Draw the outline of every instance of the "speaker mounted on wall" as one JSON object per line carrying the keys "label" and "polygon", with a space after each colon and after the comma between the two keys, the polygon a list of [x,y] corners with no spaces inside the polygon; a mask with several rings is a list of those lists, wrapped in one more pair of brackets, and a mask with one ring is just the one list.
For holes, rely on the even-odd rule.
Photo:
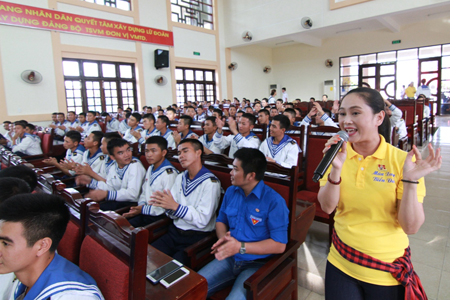
{"label": "speaker mounted on wall", "polygon": [[155,61],[154,60],[155,67],[156,69],[165,68],[169,67],[169,50],[157,49],[154,51],[154,55]]}

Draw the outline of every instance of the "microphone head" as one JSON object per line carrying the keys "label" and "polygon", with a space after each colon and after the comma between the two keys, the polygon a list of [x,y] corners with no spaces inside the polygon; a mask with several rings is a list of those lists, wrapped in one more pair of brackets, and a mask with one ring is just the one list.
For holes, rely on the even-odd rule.
{"label": "microphone head", "polygon": [[340,131],[337,133],[340,137],[342,140],[347,142],[349,138],[349,136],[347,132],[342,130],[343,131]]}

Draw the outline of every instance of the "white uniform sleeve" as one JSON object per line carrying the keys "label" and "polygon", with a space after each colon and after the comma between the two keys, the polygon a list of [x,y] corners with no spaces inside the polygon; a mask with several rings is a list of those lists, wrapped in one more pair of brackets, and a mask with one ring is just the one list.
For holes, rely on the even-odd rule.
{"label": "white uniform sleeve", "polygon": [[103,299],[105,298],[100,298],[96,295],[90,294],[92,293],[77,291],[67,291],[54,295],[52,295],[51,298],[53,300],[96,300]]}
{"label": "white uniform sleeve", "polygon": [[13,146],[12,147],[12,152],[21,152],[25,154],[28,154],[27,150],[33,147],[34,140],[30,137],[25,137],[24,139],[23,137],[20,143]]}
{"label": "white uniform sleeve", "polygon": [[391,126],[396,126],[396,125],[402,117],[402,111],[395,106],[396,105],[392,105],[388,108],[392,111],[392,114],[390,118]]}
{"label": "white uniform sleeve", "polygon": [[[160,215],[165,212],[165,209],[159,207],[148,205],[147,204],[150,199],[146,199],[146,193],[143,191],[139,200],[139,205],[145,205],[142,209],[142,214],[147,215]],[[172,187],[178,175],[178,173],[174,172],[170,174],[165,171],[163,175],[162,173],[157,179],[162,186],[160,188],[161,192],[163,190],[170,190]],[[149,174],[148,172],[147,175]]]}
{"label": "white uniform sleeve", "polygon": [[172,134],[170,134],[170,136],[169,134],[167,138],[166,138],[168,142],[168,148],[176,149],[176,145]]}
{"label": "white uniform sleeve", "polygon": [[229,146],[230,146],[233,136],[234,137],[233,135],[225,136],[222,134],[220,134],[216,131],[213,138],[214,141],[213,142],[216,147],[223,150],[224,149],[225,149]]}
{"label": "white uniform sleeve", "polygon": [[127,180],[126,184],[122,183],[121,187],[118,191],[112,186],[108,179],[106,183],[102,181],[96,182],[96,189],[109,191],[106,200],[121,201],[137,201],[142,188],[142,184],[145,174],[145,170],[141,163],[137,162],[138,163],[131,163],[127,172],[128,173],[124,180]]}
{"label": "white uniform sleeve", "polygon": [[[216,182],[211,182],[211,179],[207,179],[202,183],[201,190],[198,194],[199,197],[202,197],[193,205],[188,204],[186,205],[182,205],[180,204],[178,208],[173,214],[173,217],[183,219],[187,223],[199,229],[203,229],[209,224],[211,220],[215,215],[217,207],[219,202],[221,189],[220,182],[216,180]],[[177,201],[176,197],[179,187],[174,186],[171,191],[175,198],[175,201]]]}
{"label": "white uniform sleeve", "polygon": [[305,116],[305,119],[304,117],[299,126],[300,128],[300,126],[304,126],[306,127],[310,125],[311,121],[311,119],[307,116]]}
{"label": "white uniform sleeve", "polygon": [[257,136],[253,136],[248,139],[244,137],[239,133],[233,138],[235,140],[236,144],[239,149],[244,148],[253,148],[258,149],[260,145],[261,142]]}
{"label": "white uniform sleeve", "polygon": [[290,143],[285,146],[286,153],[286,157],[285,155],[284,160],[279,159],[281,160],[276,159],[276,162],[280,165],[286,168],[292,168],[292,166],[296,166],[298,162],[298,154],[300,151],[299,147],[298,147],[297,143]]}
{"label": "white uniform sleeve", "polygon": [[320,118],[324,121],[324,125],[326,126],[329,126],[337,128],[340,127],[326,114],[325,114]]}
{"label": "white uniform sleeve", "polygon": [[[65,131],[59,128],[55,128],[55,134],[59,136],[63,136],[65,135]],[[64,124],[63,124],[64,126],[66,125]]]}

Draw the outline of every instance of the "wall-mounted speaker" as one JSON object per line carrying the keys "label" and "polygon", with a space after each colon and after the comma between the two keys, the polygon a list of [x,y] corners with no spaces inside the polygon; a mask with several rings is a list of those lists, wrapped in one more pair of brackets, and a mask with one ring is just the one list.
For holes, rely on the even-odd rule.
{"label": "wall-mounted speaker", "polygon": [[165,68],[169,67],[169,52],[168,50],[156,49],[154,52],[154,61],[155,67],[156,69]]}

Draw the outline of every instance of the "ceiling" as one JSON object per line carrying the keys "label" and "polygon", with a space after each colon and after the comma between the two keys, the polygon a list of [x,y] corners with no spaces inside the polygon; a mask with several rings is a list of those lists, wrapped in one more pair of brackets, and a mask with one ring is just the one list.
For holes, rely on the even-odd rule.
{"label": "ceiling", "polygon": [[450,1],[445,3],[418,9],[412,9],[372,18],[362,19],[357,21],[339,24],[331,26],[318,28],[314,28],[314,23],[311,29],[305,31],[299,23],[299,32],[283,36],[242,44],[239,46],[245,46],[250,44],[272,48],[288,46],[301,43],[317,47],[321,46],[323,39],[344,35],[381,30],[388,30],[392,32],[399,32],[404,27],[409,25],[438,19],[442,20],[443,24],[450,24]]}

